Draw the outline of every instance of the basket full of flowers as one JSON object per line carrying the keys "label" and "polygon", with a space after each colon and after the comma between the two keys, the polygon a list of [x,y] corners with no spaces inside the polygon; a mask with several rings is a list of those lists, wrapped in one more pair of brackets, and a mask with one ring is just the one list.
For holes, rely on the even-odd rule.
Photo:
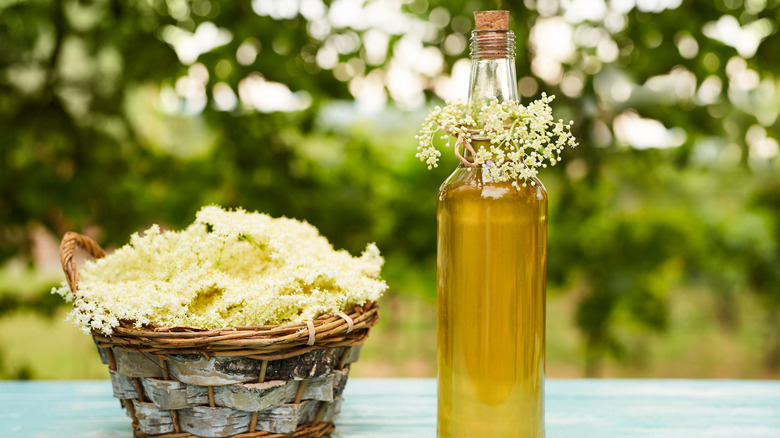
{"label": "basket full of flowers", "polygon": [[[71,231],[64,236],[59,250],[67,282],[55,291],[74,303],[69,318],[84,331],[92,335],[103,363],[108,365],[113,391],[132,420],[136,437],[323,437],[332,434],[351,363],[358,361],[361,345],[379,319],[377,300],[388,286],[379,277],[383,260],[376,246],[370,243],[359,258],[335,249],[311,224],[291,219],[210,206],[198,211],[195,222],[182,231],[161,231],[157,225],[131,237],[130,242],[109,255],[91,238]],[[96,258],[78,269],[73,255],[78,246]]]}

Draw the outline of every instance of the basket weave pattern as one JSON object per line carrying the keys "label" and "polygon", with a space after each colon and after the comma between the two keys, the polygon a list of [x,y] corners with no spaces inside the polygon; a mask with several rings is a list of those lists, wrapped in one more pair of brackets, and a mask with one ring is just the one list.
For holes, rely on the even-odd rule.
{"label": "basket weave pattern", "polygon": [[[379,319],[379,308],[375,303],[370,302],[338,315],[324,315],[309,323],[213,329],[149,326],[137,330],[131,321],[122,321],[111,336],[92,332],[102,362],[108,365],[114,393],[132,419],[135,437],[181,438],[201,436],[220,437],[328,437],[335,428],[333,421],[340,409],[341,397],[352,362],[359,359],[360,346]],[[75,292],[80,280],[73,253],[80,246],[97,259],[107,255],[100,246],[87,236],[69,231],[63,238],[60,248],[61,261],[70,289]]]}

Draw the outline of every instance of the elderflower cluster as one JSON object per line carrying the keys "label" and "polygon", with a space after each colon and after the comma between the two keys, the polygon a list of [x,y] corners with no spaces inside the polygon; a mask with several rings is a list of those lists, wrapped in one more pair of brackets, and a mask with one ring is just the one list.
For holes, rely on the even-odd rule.
{"label": "elderflower cluster", "polygon": [[499,102],[495,100],[482,106],[473,117],[468,112],[468,106],[463,103],[449,103],[443,108],[436,106],[429,114],[416,138],[419,142],[416,157],[427,164],[429,169],[436,167],[441,153],[434,144],[436,139],[446,140],[446,147],[451,146],[451,141],[461,136],[475,149],[474,163],[483,167],[488,178],[494,181],[511,181],[516,187],[519,181],[524,186],[537,175],[539,169],[554,165],[560,161],[560,155],[565,146],[576,147],[578,143],[571,133],[572,121],[565,123],[562,119],[554,120],[550,105],[554,98],[543,93],[541,98],[525,106],[516,101]]}
{"label": "elderflower cluster", "polygon": [[[369,301],[376,301],[388,287],[378,276],[384,261],[375,245],[370,243],[360,257],[353,257],[344,250],[337,251],[311,224],[287,218],[273,218],[264,214],[247,212],[243,210],[229,211],[209,205],[198,212],[194,223],[183,231],[162,231],[156,224],[141,234],[133,234],[130,242],[107,257],[86,263],[80,270],[81,277],[69,318],[85,331],[96,330],[108,334],[123,320],[131,321],[139,328],[148,324],[211,328],[288,323],[312,320],[325,313],[335,313]],[[68,297],[71,291],[64,285],[52,291]]]}

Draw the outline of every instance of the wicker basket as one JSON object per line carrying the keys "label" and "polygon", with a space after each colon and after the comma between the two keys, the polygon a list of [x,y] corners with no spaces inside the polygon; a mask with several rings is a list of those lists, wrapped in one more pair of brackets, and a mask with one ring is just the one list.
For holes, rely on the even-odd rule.
{"label": "wicker basket", "polygon": [[[134,436],[168,438],[203,437],[328,437],[335,429],[333,421],[340,409],[341,397],[351,364],[359,358],[360,346],[379,319],[379,308],[375,303],[369,302],[346,313],[322,316],[312,322],[282,325],[205,329],[186,327],[146,327],[137,330],[130,321],[122,321],[111,337],[93,331],[93,337],[103,362],[108,365],[114,394],[133,421]],[[69,231],[63,238],[60,249],[62,265],[71,290],[75,291],[80,278],[73,255],[79,245],[96,258],[105,257],[105,252],[93,239]]]}

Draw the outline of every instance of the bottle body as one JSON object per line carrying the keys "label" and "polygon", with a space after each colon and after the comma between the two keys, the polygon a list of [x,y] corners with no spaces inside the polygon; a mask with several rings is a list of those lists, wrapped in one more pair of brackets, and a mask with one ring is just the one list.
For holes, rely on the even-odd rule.
{"label": "bottle body", "polygon": [[491,182],[481,169],[460,167],[443,184],[438,195],[437,218],[438,343],[437,352],[438,386],[438,438],[466,437],[544,438],[545,300],[547,194],[539,181],[515,188],[511,182]]}

